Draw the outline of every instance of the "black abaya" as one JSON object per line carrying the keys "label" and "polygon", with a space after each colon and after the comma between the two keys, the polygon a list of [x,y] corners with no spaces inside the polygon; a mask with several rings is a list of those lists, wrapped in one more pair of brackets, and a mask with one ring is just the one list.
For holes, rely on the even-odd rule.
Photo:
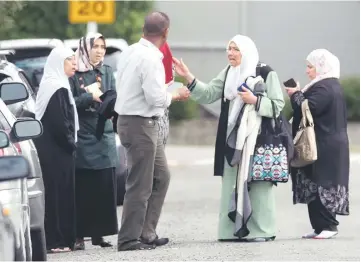
{"label": "black abaya", "polygon": [[75,150],[74,127],[74,109],[69,100],[68,89],[62,88],[55,92],[49,101],[45,112],[41,120],[43,127],[43,135],[34,141],[37,149],[43,176],[45,191],[45,232],[46,236],[47,250],[66,247],[73,248],[75,241],[75,161],[74,154]]}
{"label": "black abaya", "polygon": [[89,169],[76,169],[76,198],[77,234],[78,238],[88,237],[99,238],[104,236],[117,234],[118,230],[116,197],[116,183],[115,168],[108,168],[106,169],[95,170]]}

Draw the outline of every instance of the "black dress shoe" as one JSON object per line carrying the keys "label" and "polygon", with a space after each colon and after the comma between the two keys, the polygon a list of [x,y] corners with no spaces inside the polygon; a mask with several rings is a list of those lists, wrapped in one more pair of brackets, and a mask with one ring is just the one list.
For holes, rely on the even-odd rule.
{"label": "black dress shoe", "polygon": [[144,250],[150,250],[155,249],[155,245],[151,245],[143,243],[139,241],[135,241],[137,242],[130,243],[126,243],[122,245],[118,246],[118,251],[127,251]]}
{"label": "black dress shoe", "polygon": [[156,239],[150,242],[145,240],[141,240],[141,242],[145,244],[157,246],[161,246],[165,245],[169,243],[169,238],[159,238],[157,237]]}
{"label": "black dress shoe", "polygon": [[103,248],[108,247],[112,247],[112,244],[109,242],[105,241],[103,237],[99,237],[101,238],[92,238],[92,245],[99,246]]}

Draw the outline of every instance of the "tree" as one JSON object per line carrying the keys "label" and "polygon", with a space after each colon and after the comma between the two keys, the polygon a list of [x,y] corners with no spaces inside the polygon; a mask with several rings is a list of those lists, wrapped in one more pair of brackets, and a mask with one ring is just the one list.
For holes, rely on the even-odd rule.
{"label": "tree", "polygon": [[[7,26],[0,29],[0,40],[10,39],[31,38],[56,38],[60,39],[79,38],[86,34],[86,24],[70,24],[68,20],[68,1],[29,1],[25,2],[10,1],[6,2],[1,2],[0,11],[3,15],[4,23],[6,19]],[[153,3],[150,1],[116,1],[116,21],[112,24],[100,24],[98,30],[106,37],[123,38],[130,43],[137,41],[141,35],[144,18],[146,14],[151,10]]]}

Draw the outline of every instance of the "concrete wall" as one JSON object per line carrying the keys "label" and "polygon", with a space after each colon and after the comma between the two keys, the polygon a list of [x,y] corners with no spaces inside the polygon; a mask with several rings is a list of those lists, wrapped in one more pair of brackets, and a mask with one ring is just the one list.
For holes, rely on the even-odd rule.
{"label": "concrete wall", "polygon": [[[218,1],[160,1],[155,3],[156,8],[167,13],[171,20],[171,29],[169,41],[175,56],[182,58],[196,76],[201,80],[208,81],[214,77],[227,64],[225,47],[231,37],[238,33],[248,35],[254,40],[259,50],[262,61],[271,65],[278,73],[281,81],[293,77],[303,84],[307,83],[305,72],[305,59],[309,52],[318,48],[324,48],[328,49],[339,57],[341,64],[341,76],[359,75],[360,69],[360,1],[322,1],[318,2],[304,1],[300,2],[292,1],[240,1],[236,2]],[[216,111],[220,107],[214,106]]]}

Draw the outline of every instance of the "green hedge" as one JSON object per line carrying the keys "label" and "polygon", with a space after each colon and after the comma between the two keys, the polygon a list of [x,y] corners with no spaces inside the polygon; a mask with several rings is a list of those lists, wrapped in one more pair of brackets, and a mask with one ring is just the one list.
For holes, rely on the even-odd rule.
{"label": "green hedge", "polygon": [[[186,120],[195,118],[199,116],[199,104],[193,100],[191,99],[186,100],[188,101],[184,101],[174,102],[172,103],[169,109],[170,113],[169,114],[170,121],[175,121]],[[179,77],[175,77],[175,81],[180,82],[186,83],[183,79]]]}
{"label": "green hedge", "polygon": [[348,116],[348,120],[353,121],[360,121],[360,78],[359,76],[355,76],[353,77],[349,77],[342,79],[341,80],[341,84],[344,90],[344,93],[347,106]]}

